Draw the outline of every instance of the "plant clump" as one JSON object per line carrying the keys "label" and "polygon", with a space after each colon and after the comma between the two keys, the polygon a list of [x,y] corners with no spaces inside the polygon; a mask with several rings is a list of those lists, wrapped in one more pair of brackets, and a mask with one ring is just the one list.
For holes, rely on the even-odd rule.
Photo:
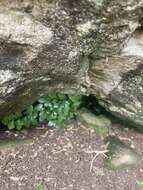
{"label": "plant clump", "polygon": [[49,126],[57,127],[61,127],[64,126],[64,121],[74,117],[81,103],[81,96],[66,95],[57,93],[53,93],[41,98],[35,103],[28,108],[28,109],[21,112],[12,113],[12,114],[6,116],[1,120],[3,124],[7,126],[9,130],[10,129],[15,129],[20,130],[24,128],[29,128],[30,126],[34,126],[41,122],[47,122]]}

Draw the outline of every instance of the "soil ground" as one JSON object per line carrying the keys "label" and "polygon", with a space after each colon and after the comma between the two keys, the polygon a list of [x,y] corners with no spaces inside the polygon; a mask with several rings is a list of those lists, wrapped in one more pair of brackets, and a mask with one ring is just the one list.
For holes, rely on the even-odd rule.
{"label": "soil ground", "polygon": [[104,165],[104,154],[99,154],[92,164],[93,157],[96,155],[93,153],[88,153],[88,150],[99,151],[105,150],[104,138],[109,135],[116,136],[126,143],[133,147],[141,156],[143,153],[143,134],[140,134],[132,130],[129,130],[118,124],[114,124],[109,134],[105,136],[101,136],[92,129],[87,129],[85,126],[77,125],[69,129],[48,129],[47,126],[39,126],[38,128],[20,132],[0,132],[0,138],[1,142],[0,149],[0,190],[142,190],[137,184],[137,181],[143,180],[143,160],[135,167],[115,171],[107,169]]}

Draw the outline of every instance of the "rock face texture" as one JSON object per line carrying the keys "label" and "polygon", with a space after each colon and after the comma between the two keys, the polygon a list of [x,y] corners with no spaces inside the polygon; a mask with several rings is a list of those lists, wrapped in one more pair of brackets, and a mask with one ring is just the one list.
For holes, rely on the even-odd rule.
{"label": "rock face texture", "polygon": [[143,52],[143,34],[140,28],[138,31],[136,31],[126,44],[122,51],[119,55],[113,56],[105,59],[101,59],[97,61],[94,60],[89,72],[93,94],[95,94],[99,100],[100,104],[102,105],[113,114],[122,119],[128,122],[128,124],[136,126],[139,130],[143,130],[143,56],[142,58]]}
{"label": "rock face texture", "polygon": [[94,94],[102,105],[120,118],[127,120],[134,124],[139,128],[143,127],[143,62],[143,35],[142,24],[143,0],[123,0],[119,1],[115,0],[50,0],[1,0],[0,3],[0,115],[2,116],[11,112],[24,109],[35,100],[53,90],[59,91],[65,93],[88,94]]}

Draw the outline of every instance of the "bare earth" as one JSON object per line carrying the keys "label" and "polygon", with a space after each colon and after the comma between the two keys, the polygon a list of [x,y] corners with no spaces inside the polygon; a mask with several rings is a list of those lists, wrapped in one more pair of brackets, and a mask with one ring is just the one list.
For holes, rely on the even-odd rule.
{"label": "bare earth", "polygon": [[[45,127],[39,127],[36,129],[19,132],[1,132],[0,136],[0,140],[2,140],[0,147],[0,190],[142,190],[137,184],[137,181],[143,180],[143,158],[140,164],[134,168],[130,168],[117,171],[113,171],[106,168],[104,164],[105,155],[101,153],[107,149],[104,143],[104,136],[99,135],[92,129],[88,129],[83,126],[76,125],[72,128],[68,129],[58,129],[50,130]],[[121,126],[114,124],[108,135],[113,135],[117,136],[126,143],[132,146],[139,154],[143,155],[143,134],[141,134],[125,129]],[[94,151],[100,151],[97,157],[93,160],[95,153]],[[37,187],[35,186],[42,183],[43,188]],[[7,139],[7,143],[5,144],[2,139]],[[10,142],[12,141],[8,139],[14,139],[15,144]],[[29,139],[25,140],[17,141],[17,139]]]}

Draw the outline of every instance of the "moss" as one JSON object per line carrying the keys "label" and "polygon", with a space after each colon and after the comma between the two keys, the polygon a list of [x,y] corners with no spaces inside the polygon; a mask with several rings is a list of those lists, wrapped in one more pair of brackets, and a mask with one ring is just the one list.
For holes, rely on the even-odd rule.
{"label": "moss", "polygon": [[90,128],[94,128],[98,134],[107,134],[109,131],[111,127],[111,123],[110,119],[109,119],[103,115],[99,114],[101,115],[96,115],[85,109],[84,109],[80,111],[79,110],[78,117],[79,119],[82,124]]}
{"label": "moss", "polygon": [[133,149],[129,147],[120,140],[118,138],[114,137],[109,137],[107,141],[108,145],[109,143],[107,150],[108,148],[107,158],[105,162],[105,165],[109,168],[114,170],[118,169],[122,169],[128,167],[134,166],[139,163],[140,157]]}

